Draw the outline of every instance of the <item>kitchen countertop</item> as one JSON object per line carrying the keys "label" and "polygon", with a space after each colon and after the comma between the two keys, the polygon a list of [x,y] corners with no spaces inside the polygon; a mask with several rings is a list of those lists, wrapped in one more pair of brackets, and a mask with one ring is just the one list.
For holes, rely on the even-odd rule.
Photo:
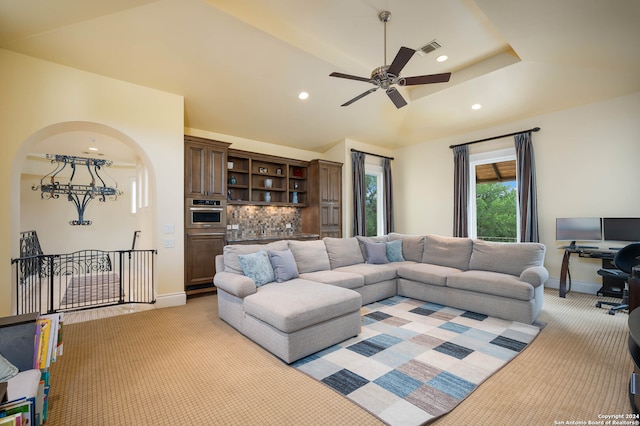
{"label": "kitchen countertop", "polygon": [[248,242],[258,242],[256,243],[282,240],[286,239],[295,240],[319,239],[319,234],[301,233],[289,233],[284,232],[280,233],[276,233],[264,235],[251,234],[239,236],[235,236],[228,232],[226,238],[228,244]]}

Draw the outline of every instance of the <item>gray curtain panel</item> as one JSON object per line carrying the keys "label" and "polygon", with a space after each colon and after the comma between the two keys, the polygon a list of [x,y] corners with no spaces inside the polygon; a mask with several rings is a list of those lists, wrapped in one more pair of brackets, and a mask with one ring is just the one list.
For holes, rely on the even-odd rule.
{"label": "gray curtain panel", "polygon": [[384,232],[387,236],[390,232],[394,232],[394,221],[393,198],[392,172],[391,169],[391,159],[387,158],[383,158],[382,162],[383,166],[384,192],[384,209],[385,215],[384,228]]}
{"label": "gray curtain panel", "polygon": [[352,236],[365,236],[366,232],[365,213],[365,194],[366,190],[365,183],[365,167],[364,163],[365,159],[365,153],[354,151],[352,155],[353,185],[353,216]]}
{"label": "gray curtain panel", "polygon": [[520,213],[520,242],[539,242],[536,192],[535,173],[535,165],[533,149],[531,138],[531,132],[524,132],[514,136],[517,160],[517,167],[518,205]]}
{"label": "gray curtain panel", "polygon": [[468,237],[468,210],[469,184],[469,154],[467,145],[453,146],[454,160],[454,222],[453,237]]}

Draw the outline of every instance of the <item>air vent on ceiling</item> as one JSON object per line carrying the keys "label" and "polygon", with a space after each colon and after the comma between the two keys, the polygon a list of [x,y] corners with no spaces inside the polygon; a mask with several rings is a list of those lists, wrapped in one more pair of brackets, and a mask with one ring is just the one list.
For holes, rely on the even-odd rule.
{"label": "air vent on ceiling", "polygon": [[427,44],[417,49],[417,53],[422,56],[423,56],[436,50],[437,49],[441,48],[442,46],[437,40],[433,40]]}

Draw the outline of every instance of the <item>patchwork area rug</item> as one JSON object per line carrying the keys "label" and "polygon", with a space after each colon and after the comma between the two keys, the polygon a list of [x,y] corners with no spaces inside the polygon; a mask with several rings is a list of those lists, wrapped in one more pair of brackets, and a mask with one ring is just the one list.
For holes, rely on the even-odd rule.
{"label": "patchwork area rug", "polygon": [[419,425],[427,423],[452,410],[484,381],[518,355],[539,333],[541,327],[491,317],[475,313],[398,296],[362,307],[362,333],[354,338],[297,361],[292,366],[329,386],[390,425]]}
{"label": "patchwork area rug", "polygon": [[110,272],[108,273],[103,273],[73,276],[70,280],[64,296],[61,301],[62,307],[90,303],[107,303],[117,301],[120,295],[119,277],[117,273]]}

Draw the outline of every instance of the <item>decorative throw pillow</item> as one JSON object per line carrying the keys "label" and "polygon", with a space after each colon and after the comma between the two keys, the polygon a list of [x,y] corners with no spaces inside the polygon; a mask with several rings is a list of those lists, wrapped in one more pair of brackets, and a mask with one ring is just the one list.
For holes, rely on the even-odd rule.
{"label": "decorative throw pillow", "polygon": [[257,251],[259,252],[243,255],[239,255],[238,259],[242,268],[244,275],[252,279],[258,287],[268,283],[273,282],[275,278],[272,266],[266,251],[264,250]]}
{"label": "decorative throw pillow", "polygon": [[387,258],[386,251],[386,243],[369,243],[365,243],[365,247],[367,254],[367,263],[372,264],[384,264],[389,262]]}
{"label": "decorative throw pillow", "polygon": [[288,249],[283,251],[269,251],[269,258],[274,271],[275,278],[276,282],[283,282],[299,277],[297,266],[292,251]]}
{"label": "decorative throw pillow", "polygon": [[402,240],[395,240],[386,243],[386,255],[389,262],[401,262],[405,260],[402,253]]}
{"label": "decorative throw pillow", "polygon": [[15,366],[0,354],[0,382],[5,382],[18,374],[19,371],[17,367]]}

